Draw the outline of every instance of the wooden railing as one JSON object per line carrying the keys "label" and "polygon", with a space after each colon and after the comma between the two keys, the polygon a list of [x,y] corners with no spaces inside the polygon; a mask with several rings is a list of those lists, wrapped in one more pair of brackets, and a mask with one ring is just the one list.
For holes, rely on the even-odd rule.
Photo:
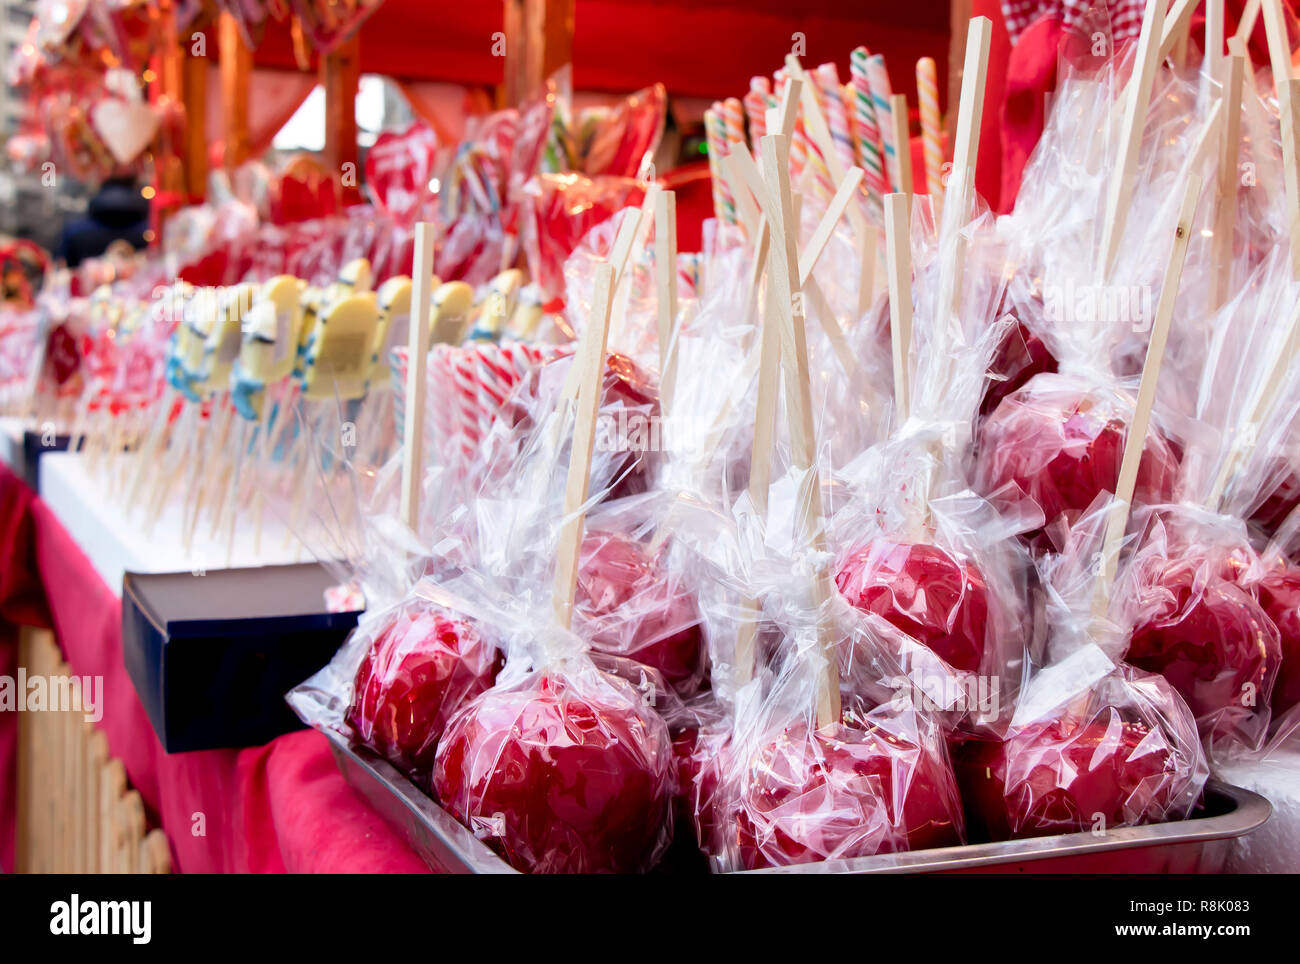
{"label": "wooden railing", "polygon": [[[139,793],[130,788],[122,761],[110,757],[106,739],[80,706],[23,712],[18,714],[16,868],[19,873],[169,873],[171,864],[168,840],[161,829],[147,830],[145,807]],[[39,675],[47,681],[67,679],[72,675],[50,631],[23,628],[20,635],[19,662],[30,679]]]}

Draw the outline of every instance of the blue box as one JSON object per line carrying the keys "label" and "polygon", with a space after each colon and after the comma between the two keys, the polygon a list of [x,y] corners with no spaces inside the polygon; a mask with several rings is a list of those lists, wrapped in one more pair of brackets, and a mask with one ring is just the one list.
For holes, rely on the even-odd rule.
{"label": "blue box", "polygon": [[65,452],[70,448],[71,438],[70,434],[57,434],[49,438],[43,432],[28,428],[23,430],[22,445],[22,465],[15,468],[30,488],[39,493],[39,469],[41,456],[51,452]]}
{"label": "blue box", "polygon": [[281,734],[304,727],[284,701],[284,694],[328,663],[357,622],[360,612],[332,613],[326,612],[323,592],[336,582],[324,567],[314,563],[245,569],[213,570],[200,575],[190,573],[124,574],[122,597],[122,639],[124,664],[166,753],[261,745]]}

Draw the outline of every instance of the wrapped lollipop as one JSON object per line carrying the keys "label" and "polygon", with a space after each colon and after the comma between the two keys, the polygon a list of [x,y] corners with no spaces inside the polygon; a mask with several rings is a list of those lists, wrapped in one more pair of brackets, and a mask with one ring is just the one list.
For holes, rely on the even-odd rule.
{"label": "wrapped lollipop", "polygon": [[[960,813],[944,747],[932,734],[842,710],[836,613],[850,613],[831,590],[800,298],[772,297],[765,324],[777,327],[760,362],[758,418],[774,410],[765,399],[776,387],[777,344],[792,350],[782,353],[791,439],[791,502],[778,502],[793,518],[794,580],[786,576],[781,594],[754,592],[735,653],[738,690],[731,738],[718,753],[718,766],[699,770],[699,779],[719,782],[704,823],[711,825],[715,857],[723,869],[755,868],[961,842]],[[769,280],[777,291],[798,291],[798,271],[791,232],[792,212],[783,133],[762,139],[766,187],[760,200],[773,234]],[[749,488],[759,521],[768,516],[765,467],[770,456],[763,421],[758,424]],[[764,616],[771,618],[776,676],[770,687],[757,657],[757,633]]]}
{"label": "wrapped lollipop", "polygon": [[[1201,435],[1184,460],[1179,505],[1155,507],[1138,519],[1144,538],[1127,565],[1122,597],[1135,628],[1127,659],[1136,666],[1164,674],[1190,704],[1208,741],[1258,750],[1268,728],[1270,703],[1283,647],[1278,624],[1261,604],[1267,599],[1285,626],[1285,609],[1277,606],[1286,593],[1285,570],[1260,566],[1244,523],[1276,474],[1273,454],[1292,430],[1300,407],[1300,389],[1291,366],[1300,340],[1300,314],[1284,251],[1278,250],[1256,271],[1242,291],[1210,322],[1215,332],[1197,390],[1195,416]],[[1270,574],[1268,596],[1258,578],[1261,571]]]}
{"label": "wrapped lollipop", "polygon": [[[1162,78],[1156,98],[1157,45],[1141,45],[1125,95],[1115,170],[1098,163],[1098,139],[1079,140],[1078,131],[1091,129],[1081,115],[1109,128],[1116,107],[1106,91],[1117,86],[1118,65],[1109,65],[1099,78],[1074,82],[1064,90],[1046,137],[1025,172],[1025,189],[1004,231],[1023,240],[1022,281],[1012,289],[1030,292],[1016,300],[1033,314],[1040,296],[1048,323],[1036,332],[1059,363],[1059,374],[1041,373],[1004,397],[981,425],[975,480],[977,488],[1000,503],[1035,504],[1049,527],[1063,517],[1069,524],[1103,492],[1112,491],[1134,405],[1126,357],[1140,358],[1153,313],[1150,293],[1158,282],[1159,258],[1119,256],[1119,251],[1160,249],[1170,243],[1166,232],[1189,176],[1200,176],[1217,148],[1222,108],[1203,118],[1169,108],[1179,100]],[[1135,498],[1146,505],[1167,501],[1173,494],[1177,457],[1161,426],[1149,431],[1136,482]],[[1048,542],[1041,529],[1031,534],[1040,549]],[[1143,204],[1154,205],[1150,213],[1133,210]]]}
{"label": "wrapped lollipop", "polygon": [[[1029,621],[1022,602],[1029,563],[1010,536],[1035,520],[1005,519],[966,487],[963,466],[990,359],[1010,322],[992,317],[1001,300],[998,271],[966,270],[958,320],[923,294],[914,374],[908,361],[911,289],[907,260],[891,256],[892,287],[897,291],[895,306],[897,428],[891,438],[862,454],[842,471],[857,496],[836,515],[835,528],[842,550],[835,578],[839,591],[852,605],[887,622],[921,646],[906,646],[900,657],[913,673],[944,690],[970,672],[999,679],[1010,693],[1019,678]],[[886,206],[886,226],[892,255],[906,250],[899,218],[906,209],[892,196]],[[969,246],[967,261],[982,257],[984,250],[977,242]],[[930,264],[921,273],[939,274],[939,265]],[[976,279],[994,279],[992,288],[975,283]]]}
{"label": "wrapped lollipop", "polygon": [[613,268],[606,266],[598,282],[597,311],[579,349],[582,378],[577,395],[575,430],[565,502],[566,514],[559,541],[553,602],[556,625],[533,644],[538,669],[512,685],[497,686],[469,704],[451,720],[438,749],[432,787],[440,802],[513,865],[529,872],[633,872],[651,869],[665,850],[671,833],[671,804],[674,785],[673,757],[666,727],[632,686],[591,666],[566,630],[573,617],[584,519],[613,284]]}
{"label": "wrapped lollipop", "polygon": [[[1009,524],[966,487],[963,465],[983,391],[988,364],[1009,323],[994,316],[1004,299],[998,245],[987,243],[990,219],[974,219],[972,140],[979,126],[979,61],[970,65],[975,97],[969,99],[958,124],[959,166],[952,177],[937,245],[923,251],[916,275],[929,281],[919,286],[917,339],[913,350],[911,257],[906,196],[890,195],[885,208],[894,358],[896,426],[892,437],[862,454],[842,470],[857,496],[835,518],[836,538],[844,548],[837,564],[836,586],[850,604],[889,623],[915,641],[897,655],[906,672],[954,709],[961,675],[976,673],[995,680],[1010,694],[1019,678],[1024,651],[1029,642],[1022,599],[1028,564],[1009,537],[1020,523]],[[968,48],[978,58],[980,47]]]}
{"label": "wrapped lollipop", "polygon": [[1038,671],[1023,691],[1009,730],[1003,739],[967,739],[954,746],[954,761],[972,841],[990,841],[1086,831],[1103,833],[1114,828],[1188,818],[1197,804],[1208,772],[1193,719],[1185,703],[1163,678],[1111,660],[1096,646],[1088,643],[1052,665]]}

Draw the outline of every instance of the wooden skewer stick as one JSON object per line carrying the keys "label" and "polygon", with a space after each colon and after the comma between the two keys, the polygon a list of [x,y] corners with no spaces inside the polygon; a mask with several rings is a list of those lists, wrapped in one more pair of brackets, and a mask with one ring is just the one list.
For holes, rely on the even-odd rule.
{"label": "wooden skewer stick", "polygon": [[[853,201],[864,175],[861,168],[853,167],[848,169],[826,211],[805,248],[799,258],[799,275],[801,284],[807,283],[812,274],[813,269],[828,243],[839,220]],[[749,192],[742,192],[747,196]]]}
{"label": "wooden skewer stick", "polygon": [[987,69],[991,40],[991,21],[984,16],[970,20],[960,94],[958,119],[954,140],[954,161],[943,204],[945,222],[940,232],[945,242],[945,252],[939,265],[939,310],[950,312],[946,327],[954,331],[959,325],[959,304],[962,271],[966,247],[956,235],[960,228],[974,214],[975,180],[986,85]]}
{"label": "wooden skewer stick", "polygon": [[868,224],[861,240],[857,312],[859,319],[871,309],[874,297],[875,277],[879,231],[875,225]]}
{"label": "wooden skewer stick", "polygon": [[1224,28],[1225,5],[1224,0],[1206,0],[1205,11],[1205,36],[1204,69],[1210,78],[1216,81],[1221,80],[1224,55]]}
{"label": "wooden skewer stick", "polygon": [[1137,50],[1133,75],[1126,90],[1125,105],[1120,131],[1120,147],[1115,172],[1110,180],[1102,225],[1102,235],[1096,281],[1098,285],[1104,284],[1109,274],[1123,236],[1134,183],[1143,128],[1157,69],[1161,60],[1158,41],[1165,22],[1165,0],[1148,0]]}
{"label": "wooden skewer stick", "polygon": [[970,209],[974,194],[974,176],[980,141],[992,27],[991,21],[984,16],[970,19],[958,111],[958,122],[953,144],[953,167],[944,202],[945,209],[951,209],[955,200],[958,205],[956,224],[964,223],[971,213]]}
{"label": "wooden skewer stick", "polygon": [[[769,284],[761,328],[757,396],[747,492],[757,518],[765,522],[767,517],[771,474],[771,462],[780,379],[780,340],[778,314],[780,309],[774,304],[775,285]],[[742,604],[745,615],[739,626],[735,660],[736,685],[742,686],[752,679],[755,666],[755,646],[762,604],[755,598],[748,598]]]}
{"label": "wooden skewer stick", "polygon": [[910,197],[913,192],[913,180],[907,97],[902,94],[891,95],[891,118],[894,128],[894,139],[899,177],[900,192]]}
{"label": "wooden skewer stick", "polygon": [[559,539],[553,601],[554,613],[558,625],[565,629],[571,628],[585,518],[585,506],[589,493],[591,461],[601,400],[607,344],[615,282],[614,267],[609,263],[598,266],[596,271],[593,313],[574,363],[580,370],[573,439],[564,499],[564,519]]}
{"label": "wooden skewer stick", "polygon": [[1228,57],[1223,98],[1226,114],[1219,161],[1218,180],[1218,203],[1214,234],[1214,270],[1210,308],[1216,309],[1225,303],[1229,291],[1233,257],[1238,187],[1238,155],[1241,126],[1241,107],[1246,59],[1243,45],[1234,37],[1229,40],[1230,53]]}
{"label": "wooden skewer stick", "polygon": [[403,452],[400,509],[401,519],[410,530],[418,531],[424,460],[423,455],[427,357],[429,349],[429,326],[425,321],[429,316],[431,308],[433,273],[434,229],[432,224],[420,221],[415,228],[412,274],[413,282],[405,394]]}
{"label": "wooden skewer stick", "polygon": [[1290,43],[1287,33],[1280,0],[1263,0],[1262,6],[1271,64],[1274,76],[1279,107],[1286,209],[1293,280],[1300,280],[1300,168],[1300,150],[1297,143],[1297,134],[1300,130],[1295,114],[1297,105],[1300,101],[1300,84],[1293,79]]}
{"label": "wooden skewer stick", "polygon": [[[1163,17],[1163,24],[1159,27],[1160,37],[1157,62],[1161,62],[1171,56],[1180,43],[1186,42],[1192,16],[1201,0],[1177,0]],[[1167,5],[1163,0],[1160,4],[1163,13]]]}
{"label": "wooden skewer stick", "polygon": [[1093,615],[1099,617],[1105,613],[1117,568],[1119,546],[1127,526],[1141,458],[1144,449],[1161,366],[1179,287],[1202,181],[1197,173],[1189,177],[1176,227],[1174,240],[1164,274],[1143,369],[1133,418],[1127,435],[1113,502],[1110,509],[1101,549],[1101,568],[1094,598]]}
{"label": "wooden skewer stick", "polygon": [[655,252],[657,308],[657,328],[660,368],[660,405],[665,416],[672,416],[678,349],[677,341],[678,291],[677,262],[677,233],[675,192],[666,190],[659,193],[655,208]]}
{"label": "wooden skewer stick", "polygon": [[[802,479],[800,501],[801,543],[820,558],[824,557],[825,537],[807,352],[802,301],[799,296],[797,243],[792,229],[793,207],[785,140],[780,134],[762,138],[762,157],[770,184],[768,217],[773,230],[769,279],[780,322],[781,356],[792,445],[793,467]],[[841,715],[838,662],[830,627],[819,618],[818,637],[826,667],[816,697],[816,719],[819,729],[840,724]],[[830,597],[830,576],[821,560],[813,577],[813,600],[821,616]]]}
{"label": "wooden skewer stick", "polygon": [[[791,85],[797,80],[801,86],[796,92],[802,105],[805,128],[825,162],[833,183],[841,185],[847,173],[847,168],[837,152],[824,115],[818,105],[815,85],[808,78],[797,57],[790,53],[784,60],[791,73]],[[857,205],[852,205],[847,211],[851,226],[860,242],[867,224],[866,219]],[[778,133],[789,136],[783,124]],[[797,230],[797,222],[793,225]]]}
{"label": "wooden skewer stick", "polygon": [[[620,283],[625,274],[624,270],[637,237],[642,220],[643,208],[626,210],[614,242],[608,263],[614,270],[614,286],[611,292],[611,298],[616,294]],[[575,364],[568,371],[562,390],[561,398],[564,403],[572,403],[577,400],[582,374],[579,366]],[[658,191],[658,187],[652,187],[652,191]]]}
{"label": "wooden skewer stick", "polygon": [[889,287],[891,344],[892,348],[896,415],[896,423],[901,425],[908,418],[910,411],[910,371],[909,356],[912,331],[912,292],[910,236],[907,195],[893,192],[884,198],[887,267]]}
{"label": "wooden skewer stick", "polygon": [[1248,0],[1244,9],[1235,38],[1244,45],[1248,44],[1250,37],[1254,30],[1261,10],[1261,0]]}

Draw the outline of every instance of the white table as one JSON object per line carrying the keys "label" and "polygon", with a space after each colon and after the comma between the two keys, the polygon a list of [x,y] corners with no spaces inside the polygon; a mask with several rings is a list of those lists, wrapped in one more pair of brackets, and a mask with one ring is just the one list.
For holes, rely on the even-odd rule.
{"label": "white table", "polygon": [[163,510],[155,526],[146,534],[142,507],[128,513],[118,500],[106,497],[104,476],[89,474],[83,454],[54,451],[42,457],[40,487],[42,497],[109,586],[120,593],[124,573],[198,572],[312,561],[313,557],[270,507],[264,510],[260,548],[257,552],[253,517],[246,507],[237,512],[233,542],[228,558],[226,524],[213,539],[207,513],[196,529],[192,550],[185,551],[182,526],[183,507],[174,497]]}

